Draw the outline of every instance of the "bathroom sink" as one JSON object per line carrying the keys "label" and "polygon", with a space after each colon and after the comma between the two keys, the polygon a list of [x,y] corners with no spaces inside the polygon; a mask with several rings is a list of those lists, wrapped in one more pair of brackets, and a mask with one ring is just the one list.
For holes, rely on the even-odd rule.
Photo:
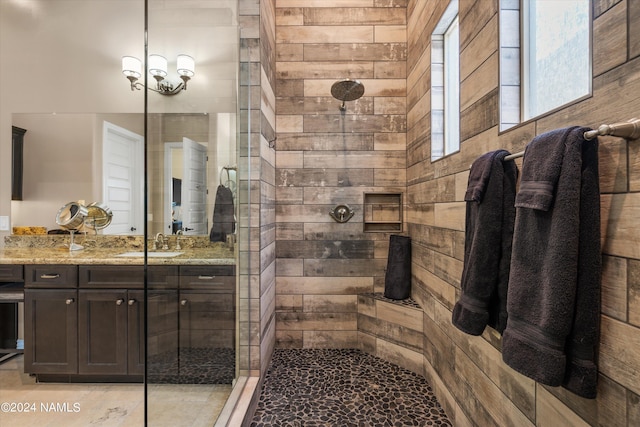
{"label": "bathroom sink", "polygon": [[[147,252],[147,257],[151,258],[155,258],[174,257],[183,254],[183,252],[175,252],[167,251],[165,252]],[[117,255],[119,257],[143,257],[145,253],[144,251],[134,251],[122,253]]]}

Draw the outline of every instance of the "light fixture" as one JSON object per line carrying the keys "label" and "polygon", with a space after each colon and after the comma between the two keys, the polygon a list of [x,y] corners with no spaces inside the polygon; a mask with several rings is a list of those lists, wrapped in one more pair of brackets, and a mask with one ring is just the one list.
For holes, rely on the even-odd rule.
{"label": "light fixture", "polygon": [[[194,76],[195,62],[191,56],[183,54],[177,56],[177,73],[182,81],[176,87],[170,82],[165,79],[167,75],[167,59],[161,55],[153,54],[148,57],[148,67],[149,73],[156,81],[156,89],[148,88],[153,91],[165,95],[174,95],[182,91],[187,89],[187,82]],[[142,74],[142,63],[138,58],[130,56],[122,56],[122,71],[125,76],[131,83],[131,90],[139,90],[146,86],[138,81]]]}

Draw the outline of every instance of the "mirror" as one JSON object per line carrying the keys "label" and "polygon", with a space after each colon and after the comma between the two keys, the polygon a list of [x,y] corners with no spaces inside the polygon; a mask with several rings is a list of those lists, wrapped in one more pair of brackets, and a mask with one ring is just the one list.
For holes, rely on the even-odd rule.
{"label": "mirror", "polygon": [[[55,214],[60,205],[71,200],[99,201],[107,204],[113,211],[113,222],[101,233],[116,234],[142,234],[145,219],[150,233],[171,233],[181,219],[188,234],[207,234],[211,224],[215,194],[222,167],[235,165],[236,145],[237,79],[239,57],[236,2],[227,0],[198,0],[187,5],[179,1],[149,2],[148,52],[163,54],[169,61],[169,79],[177,80],[175,58],[182,52],[195,58],[195,73],[185,91],[171,97],[149,92],[147,105],[149,214],[147,219],[134,207],[142,205],[142,182],[131,182],[132,195],[129,202],[117,203],[107,196],[104,145],[106,128],[113,138],[131,142],[144,133],[144,91],[131,90],[129,81],[121,73],[121,57],[127,55],[144,58],[144,2],[125,0],[56,1],[3,2],[3,34],[10,35],[11,43],[3,43],[3,95],[0,101],[3,114],[3,133],[9,135],[6,123],[26,129],[24,143],[23,200],[11,202],[11,226],[45,226],[49,229],[57,228]],[[184,137],[207,149],[201,151],[206,158],[206,188],[199,187],[198,228],[185,224],[185,207],[172,206],[173,186],[171,172],[177,165],[165,163],[165,144],[183,144]],[[142,166],[134,148],[131,168],[139,171]],[[34,63],[46,63],[46,73],[39,67],[28,66]],[[46,28],[47,38],[42,38],[38,28]],[[79,21],[98,25],[78,25]],[[171,219],[176,212],[182,216]]]}
{"label": "mirror", "polygon": [[[143,115],[131,113],[121,114],[56,114],[12,114],[14,125],[28,130],[23,159],[23,200],[12,202],[13,226],[45,225],[48,229],[56,228],[53,214],[64,200],[98,200],[111,208],[112,224],[100,232],[106,234],[142,234],[143,227],[142,208],[142,182],[134,180],[139,174],[131,174],[131,182],[123,183],[121,171],[127,168],[136,171],[142,170],[143,130]],[[236,186],[223,171],[235,163],[235,114],[226,113],[206,114],[165,113],[148,115],[148,127],[153,129],[147,142],[149,187],[148,206],[148,226],[151,233],[175,234],[180,228],[189,235],[204,235],[209,233],[215,200],[215,190],[219,184]],[[110,149],[127,143],[135,147],[132,154],[122,156]],[[124,184],[131,192],[124,200],[121,189]],[[185,145],[191,155],[184,157]],[[189,166],[185,166],[185,160],[190,160]]]}

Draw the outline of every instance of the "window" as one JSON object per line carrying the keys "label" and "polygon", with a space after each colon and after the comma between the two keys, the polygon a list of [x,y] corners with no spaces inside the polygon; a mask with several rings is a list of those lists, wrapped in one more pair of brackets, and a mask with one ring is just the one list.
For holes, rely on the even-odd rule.
{"label": "window", "polygon": [[[590,11],[590,0],[565,0],[561,1],[533,0],[519,3],[507,0],[500,0],[500,80],[501,131],[520,122],[538,116],[589,94],[591,90]],[[522,38],[520,41],[520,29],[522,29]]]}
{"label": "window", "polygon": [[499,32],[500,54],[500,131],[505,130],[520,123],[521,119],[520,114],[520,31],[520,2],[516,2],[505,0],[501,0],[500,5],[500,27]]}
{"label": "window", "polygon": [[459,150],[460,143],[459,120],[460,112],[459,89],[460,85],[459,58],[460,54],[459,47],[458,1],[452,1],[443,15],[432,35],[431,44],[431,160],[436,160]]}

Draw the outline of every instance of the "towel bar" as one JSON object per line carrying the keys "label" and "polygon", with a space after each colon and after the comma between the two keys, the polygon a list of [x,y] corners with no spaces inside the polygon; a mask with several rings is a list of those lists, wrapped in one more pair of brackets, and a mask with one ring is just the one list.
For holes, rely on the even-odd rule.
{"label": "towel bar", "polygon": [[[640,138],[640,119],[635,118],[625,122],[616,123],[608,125],[601,125],[598,129],[585,132],[583,137],[587,140],[590,140],[598,136],[603,136],[608,135],[625,138],[626,139],[631,140]],[[524,150],[507,156],[502,160],[505,161],[513,160],[515,159],[524,156]]]}

